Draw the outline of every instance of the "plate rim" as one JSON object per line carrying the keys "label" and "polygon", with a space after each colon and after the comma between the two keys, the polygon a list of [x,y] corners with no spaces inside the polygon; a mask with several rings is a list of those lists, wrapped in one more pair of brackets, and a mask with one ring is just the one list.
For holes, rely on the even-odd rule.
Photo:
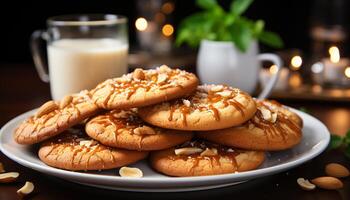
{"label": "plate rim", "polygon": [[208,176],[188,177],[170,177],[165,179],[160,177],[155,178],[153,177],[143,177],[142,179],[126,177],[113,176],[109,175],[84,173],[59,169],[49,166],[30,162],[13,154],[4,148],[2,139],[5,131],[14,124],[18,124],[20,119],[25,117],[35,111],[36,109],[28,111],[17,116],[6,123],[0,130],[0,151],[4,153],[10,159],[24,166],[40,172],[63,178],[59,176],[78,178],[84,177],[84,179],[93,180],[113,182],[124,182],[130,185],[145,184],[144,186],[147,187],[147,183],[152,184],[158,183],[177,184],[185,184],[192,183],[189,185],[199,184],[204,181],[206,185],[212,183],[234,181],[238,181],[252,179],[251,177],[257,178],[271,174],[274,174],[295,167],[304,163],[305,162],[314,158],[323,152],[327,147],[330,140],[330,133],[327,127],[318,119],[308,114],[290,107],[287,107],[302,117],[307,117],[317,122],[326,133],[324,138],[323,138],[316,144],[317,148],[315,152],[311,152],[296,160],[279,164],[265,168],[244,172]]}

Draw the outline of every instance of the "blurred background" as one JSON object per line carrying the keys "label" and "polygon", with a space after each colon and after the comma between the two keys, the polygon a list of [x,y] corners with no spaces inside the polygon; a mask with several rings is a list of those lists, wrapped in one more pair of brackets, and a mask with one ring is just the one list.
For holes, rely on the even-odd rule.
{"label": "blurred background", "polygon": [[[46,26],[46,19],[51,16],[76,13],[115,13],[124,15],[129,18],[130,38],[131,51],[139,49],[139,43],[137,39],[137,30],[135,26],[135,22],[137,18],[142,17],[142,9],[154,0],[144,1],[133,0],[125,1],[99,0],[51,0],[49,1],[8,1],[1,6],[1,11],[0,15],[3,20],[1,25],[0,40],[2,47],[0,50],[0,62],[5,63],[32,62],[28,42],[29,38],[32,32],[37,29],[44,29]],[[344,0],[297,0],[289,1],[266,0],[262,1],[255,1],[247,11],[245,15],[253,19],[263,19],[266,23],[267,29],[279,33],[285,42],[285,49],[298,48],[307,55],[312,48],[312,28],[318,24],[331,25],[342,25],[346,30],[349,23],[350,13],[345,10],[348,6],[348,2]],[[199,10],[195,5],[195,0],[182,1],[178,0],[176,1],[170,1],[174,7],[169,8],[171,11],[166,19],[168,23],[174,26],[175,31],[180,21],[185,17]],[[231,1],[225,0],[218,1],[225,7],[228,7]],[[261,51],[272,51],[263,46]],[[347,48],[342,50],[347,52]]]}
{"label": "blurred background", "polygon": [[[39,105],[51,98],[49,84],[41,81],[35,69],[30,50],[29,43],[30,36],[35,30],[47,28],[46,19],[52,16],[70,14],[108,13],[125,15],[129,20],[129,55],[128,62],[129,70],[141,66],[145,68],[166,64],[172,67],[178,67],[185,66],[186,70],[195,72],[198,49],[189,48],[186,44],[176,48],[174,43],[180,22],[188,16],[201,10],[196,4],[194,0],[140,0],[116,1],[108,0],[61,0],[39,1],[24,1],[12,0],[2,4],[1,8],[0,55],[0,95],[7,98],[0,98],[1,110],[9,115],[0,120],[2,123],[24,111]],[[283,60],[284,64],[277,84],[270,97],[283,102],[293,101],[295,106],[315,106],[314,111],[319,109],[316,105],[320,105],[326,109],[335,102],[348,108],[350,100],[350,71],[349,26],[350,14],[348,10],[350,1],[344,0],[291,0],[287,1],[273,0],[255,0],[243,15],[253,20],[264,19],[266,29],[279,34],[284,43],[283,48],[277,49],[260,44],[260,52],[272,52],[278,54]],[[343,133],[347,130],[350,114],[342,108],[329,111],[324,117],[324,121],[332,125],[332,130],[337,133]],[[259,79],[259,84],[253,95],[258,94],[266,82],[266,78],[270,78],[276,71],[276,66],[268,62],[264,62]],[[228,10],[232,0],[219,0],[221,6]],[[42,53],[46,53],[45,43],[42,42]],[[327,64],[330,71],[326,72]]]}
{"label": "blurred background", "polygon": [[[348,34],[350,14],[347,10],[349,2],[345,0],[299,0],[287,1],[266,0],[262,1],[255,1],[243,15],[253,20],[264,19],[266,29],[279,34],[285,44],[282,49],[276,49],[260,44],[260,52],[276,52],[284,61],[284,72],[282,71],[272,97],[286,99],[306,99],[327,100],[350,101],[350,61],[345,57],[350,57]],[[186,66],[189,71],[196,71],[197,48],[189,48],[186,44],[176,48],[174,43],[179,24],[186,17],[200,10],[195,4],[194,0],[183,1],[177,0],[136,0],[122,1],[100,0],[51,0],[49,1],[9,1],[1,7],[2,27],[0,33],[0,68],[31,68],[34,72],[34,67],[29,46],[29,39],[34,30],[46,28],[46,18],[57,15],[87,13],[107,13],[125,15],[129,20],[129,56],[128,61],[130,69],[140,66],[147,68],[165,63],[172,67]],[[276,70],[272,63],[264,62],[263,67],[268,79]],[[335,63],[342,63],[341,67],[333,67],[333,59],[330,63],[331,72],[326,72],[327,68],[325,61],[329,60],[330,52],[335,58]],[[220,0],[219,3],[228,10],[231,0]],[[260,86],[257,91],[265,85],[264,71],[260,76]],[[341,58],[346,58],[343,63]],[[43,41],[42,46],[46,46]],[[326,76],[331,73],[331,77]]]}

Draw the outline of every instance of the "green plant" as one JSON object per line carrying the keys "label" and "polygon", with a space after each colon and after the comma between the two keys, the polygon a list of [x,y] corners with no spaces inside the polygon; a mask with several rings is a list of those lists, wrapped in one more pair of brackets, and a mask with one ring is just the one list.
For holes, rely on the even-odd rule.
{"label": "green plant", "polygon": [[331,135],[331,140],[329,145],[329,149],[335,149],[340,148],[344,150],[345,155],[349,158],[350,158],[350,131],[349,129],[345,136],[342,137],[337,135]]}
{"label": "green plant", "polygon": [[245,52],[249,46],[250,42],[254,39],[257,39],[261,42],[267,45],[278,48],[283,47],[283,42],[277,34],[264,30],[265,22],[261,20],[254,21],[242,16],[242,15],[254,0],[235,0],[231,2],[230,8],[227,12],[220,6],[216,0],[196,0],[196,4],[204,10],[194,14],[184,19],[178,29],[176,43],[179,47],[182,43],[186,43],[191,47],[199,47],[200,41],[204,39],[218,41],[231,41],[235,44],[237,48],[243,52]]}

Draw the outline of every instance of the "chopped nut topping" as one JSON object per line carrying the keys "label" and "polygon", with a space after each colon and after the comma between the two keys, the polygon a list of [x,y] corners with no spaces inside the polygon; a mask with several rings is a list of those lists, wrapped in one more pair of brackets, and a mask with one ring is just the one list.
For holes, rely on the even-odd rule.
{"label": "chopped nut topping", "polygon": [[191,106],[191,102],[189,100],[183,99],[183,101],[182,99],[183,103],[186,107],[190,107]]}
{"label": "chopped nut topping", "polygon": [[228,147],[227,152],[234,152],[234,150],[230,148],[229,149]]}
{"label": "chopped nut topping", "polygon": [[133,74],[133,78],[137,80],[144,80],[145,79],[145,75],[142,69],[140,68],[138,68],[134,70]]}
{"label": "chopped nut topping", "polygon": [[266,120],[270,122],[275,123],[277,119],[277,115],[278,116],[276,112],[273,113],[269,110],[263,107],[258,109],[261,111],[261,112],[263,116],[264,120]]}
{"label": "chopped nut topping", "polygon": [[168,75],[166,74],[159,74],[158,76],[157,83],[159,84],[163,84],[167,81],[168,77]]}
{"label": "chopped nut topping", "polygon": [[224,87],[222,86],[224,85],[214,85],[216,86],[212,86],[210,89],[211,91],[216,92],[222,91]]}
{"label": "chopped nut topping", "polygon": [[217,94],[224,97],[230,97],[232,93],[232,91],[227,90],[223,90],[225,91],[215,93]]}
{"label": "chopped nut topping", "polygon": [[128,76],[124,75],[121,77],[116,79],[117,81],[118,82],[123,83],[127,83],[131,81],[131,78]]}
{"label": "chopped nut topping", "polygon": [[277,113],[275,112],[273,113],[272,114],[271,122],[274,123],[276,122],[277,118]]}
{"label": "chopped nut topping", "polygon": [[218,155],[218,152],[216,148],[209,148],[211,149],[207,148],[199,155],[204,156],[213,156]]}
{"label": "chopped nut topping", "polygon": [[159,72],[163,73],[167,73],[171,71],[171,67],[170,69],[167,65],[161,65],[159,68]]}
{"label": "chopped nut topping", "polygon": [[69,95],[65,96],[60,102],[60,104],[59,108],[62,109],[66,107],[72,102],[73,98],[71,95]]}
{"label": "chopped nut topping", "polygon": [[49,101],[47,102],[40,107],[35,116],[38,118],[55,110],[59,109],[59,106],[53,101]]}
{"label": "chopped nut topping", "polygon": [[175,149],[175,154],[178,155],[191,155],[196,153],[200,153],[204,150],[203,149],[195,147],[187,147],[183,148]]}
{"label": "chopped nut topping", "polygon": [[97,144],[97,142],[93,140],[83,140],[79,142],[79,145],[82,146],[88,147],[88,148],[92,146]]}

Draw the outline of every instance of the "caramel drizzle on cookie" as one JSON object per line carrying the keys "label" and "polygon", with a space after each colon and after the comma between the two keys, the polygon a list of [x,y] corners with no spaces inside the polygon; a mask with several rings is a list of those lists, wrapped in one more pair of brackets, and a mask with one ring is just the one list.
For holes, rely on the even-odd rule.
{"label": "caramel drizzle on cookie", "polygon": [[[64,108],[60,109],[60,108],[43,115],[38,118],[34,116],[29,117],[15,132],[20,133],[30,124],[34,125],[33,126],[33,129],[31,133],[23,136],[22,134],[17,134],[15,138],[22,137],[27,138],[32,137],[36,137],[36,139],[39,139],[39,137],[45,137],[44,135],[40,136],[39,135],[38,133],[43,129],[49,126],[53,126],[54,124],[56,131],[60,128],[57,122],[62,116],[69,116],[65,120],[66,123],[70,123],[72,121],[71,119],[75,114],[77,118],[78,117],[82,116],[81,112],[77,106],[78,104],[85,103],[92,103],[91,96],[90,97],[91,94],[87,92],[83,93],[79,93],[75,95],[73,95],[73,100]],[[47,124],[48,120],[51,120],[51,124]]]}
{"label": "caramel drizzle on cookie", "polygon": [[92,140],[86,136],[81,130],[75,129],[75,133],[68,132],[53,140],[53,139],[49,142],[45,144],[47,145],[51,145],[52,147],[49,152],[44,156],[47,157],[54,154],[57,156],[55,158],[56,162],[59,158],[59,157],[63,155],[64,152],[68,147],[73,153],[70,164],[73,168],[75,164],[74,162],[76,158],[76,156],[80,154],[80,158],[78,158],[77,166],[78,165],[80,165],[83,157],[87,155],[88,157],[85,166],[85,170],[88,170],[91,158],[95,156],[99,159],[102,164],[102,169],[104,169],[106,164],[104,160],[98,155],[99,152],[107,150],[110,152],[111,160],[115,163],[115,159],[112,153],[112,150],[108,147],[101,146],[99,143],[97,143],[90,147],[85,146],[81,146],[78,141],[87,140]]}
{"label": "caramel drizzle on cookie", "polygon": [[180,148],[189,147],[195,147],[200,148],[204,150],[207,148],[216,148],[218,152],[217,151],[217,155],[207,156],[201,156],[200,153],[196,153],[189,155],[172,155],[168,157],[170,159],[174,161],[175,160],[180,159],[186,161],[191,161],[192,163],[192,170],[193,170],[197,167],[198,167],[200,161],[203,160],[209,160],[212,166],[214,166],[214,163],[218,165],[221,165],[220,159],[224,158],[230,161],[234,167],[234,171],[238,171],[238,164],[236,158],[242,151],[240,150],[234,150],[230,148],[212,143],[205,141],[191,141],[193,142],[188,142],[179,146]]}
{"label": "caramel drizzle on cookie", "polygon": [[[125,75],[121,78],[112,79],[108,80],[96,87],[92,93],[95,94],[97,91],[106,87],[111,87],[111,88],[106,97],[100,97],[94,100],[96,103],[99,99],[103,99],[103,106],[107,106],[109,101],[122,93],[126,93],[126,100],[128,100],[136,93],[138,89],[144,89],[146,93],[152,89],[166,90],[165,89],[176,87],[183,87],[179,84],[171,84],[171,82],[183,78],[189,81],[193,75],[187,72],[176,69],[172,69],[168,68],[168,71],[160,73],[155,71],[155,74],[150,74],[150,72],[146,70],[142,70],[144,77],[141,79],[137,79],[133,77],[136,70],[133,73]],[[164,83],[158,83],[158,78],[159,78],[158,74],[166,74],[168,78]]]}
{"label": "caramel drizzle on cookie", "polygon": [[[144,125],[144,122],[140,119],[142,118],[138,117],[137,113],[131,110],[126,111],[122,111],[114,110],[104,115],[91,120],[89,123],[93,124],[94,123],[98,124],[104,127],[107,127],[111,125],[114,126],[113,136],[115,141],[119,141],[118,140],[116,136],[122,132],[118,132],[119,129],[127,128],[131,130],[133,130]],[[140,134],[142,135],[136,135],[139,139],[138,145],[141,150],[142,147],[142,142],[145,137],[149,137],[149,135],[144,135]],[[116,116],[116,115],[121,112],[125,112],[125,116]],[[131,134],[134,134],[134,132],[130,131]],[[156,127],[155,130],[157,129]]]}
{"label": "caramel drizzle on cookie", "polygon": [[[296,135],[302,134],[301,133],[301,129],[296,123],[289,119],[286,115],[279,111],[275,111],[277,112],[277,118],[275,122],[271,122],[267,120],[264,119],[262,114],[259,108],[256,112],[255,116],[246,123],[245,125],[248,129],[250,123],[257,127],[263,130],[268,141],[270,138],[277,137],[282,137],[282,139],[286,144],[287,140],[286,137],[288,137],[288,133],[289,133],[288,129],[294,131]],[[271,111],[272,109],[268,106],[262,103],[263,102],[258,102],[258,106],[263,106],[267,109]],[[286,127],[282,126],[285,125]]]}
{"label": "caramel drizzle on cookie", "polygon": [[181,113],[182,118],[183,126],[187,126],[187,115],[191,113],[193,110],[197,109],[200,111],[205,111],[210,110],[213,115],[216,121],[220,121],[220,113],[218,109],[213,106],[213,104],[222,101],[225,107],[229,106],[230,105],[234,107],[241,115],[243,118],[245,115],[245,111],[244,113],[245,107],[240,103],[234,99],[238,94],[242,94],[242,98],[243,97],[247,99],[247,95],[238,90],[233,89],[227,86],[224,86],[224,89],[228,89],[232,92],[232,96],[226,97],[220,95],[210,90],[208,92],[208,97],[204,97],[208,99],[208,106],[201,106],[199,105],[200,103],[198,99],[202,98],[201,97],[197,97],[197,92],[201,91],[197,91],[194,95],[189,98],[189,101],[193,103],[195,105],[188,106],[184,105],[180,100],[174,100],[174,101],[169,104],[171,104],[170,109],[170,113],[168,119],[168,120],[172,122],[174,113],[178,108]]}
{"label": "caramel drizzle on cookie", "polygon": [[[143,122],[138,116],[135,112],[131,111],[125,111],[115,110],[110,111],[110,112],[96,118],[91,121],[90,123],[95,123],[103,126],[106,127],[110,125],[112,125],[116,126],[117,129],[124,128],[127,126],[136,127],[138,127],[143,124]],[[121,112],[125,112],[125,116],[116,116],[116,115]]]}

